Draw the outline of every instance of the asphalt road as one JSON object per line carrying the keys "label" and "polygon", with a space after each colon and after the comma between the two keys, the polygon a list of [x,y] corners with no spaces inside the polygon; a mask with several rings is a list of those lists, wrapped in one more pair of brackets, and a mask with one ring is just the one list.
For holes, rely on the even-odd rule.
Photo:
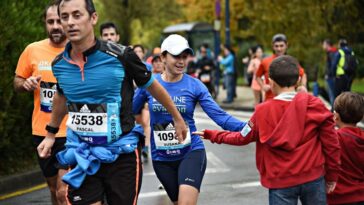
{"label": "asphalt road", "polygon": [[[202,205],[219,205],[224,204],[235,205],[242,204],[249,205],[268,204],[268,191],[259,184],[259,175],[256,169],[255,162],[255,143],[242,147],[212,144],[208,141],[205,142],[208,160],[206,173],[204,178],[198,203]],[[139,198],[138,205],[172,205],[164,190],[159,190],[159,182],[154,173],[150,162],[144,164],[144,171],[142,189]],[[48,190],[44,188],[39,190],[28,193],[15,197],[0,201],[0,205],[51,205]],[[217,125],[204,114],[201,109],[197,109],[195,113],[195,119],[198,129],[220,129]],[[242,120],[248,120],[252,113],[239,111],[227,111],[232,115]]]}

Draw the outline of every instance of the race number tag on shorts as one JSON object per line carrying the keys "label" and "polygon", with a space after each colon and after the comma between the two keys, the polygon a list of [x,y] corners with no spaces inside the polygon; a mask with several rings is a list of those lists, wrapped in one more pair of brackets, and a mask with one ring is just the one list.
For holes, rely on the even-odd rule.
{"label": "race number tag on shorts", "polygon": [[40,84],[40,107],[41,111],[46,112],[51,112],[52,110],[52,104],[54,95],[56,91],[56,83],[47,82],[41,81]]}
{"label": "race number tag on shorts", "polygon": [[179,143],[176,135],[175,134],[175,128],[173,122],[169,122],[171,123],[159,124],[154,124],[153,128],[154,140],[156,147],[157,150],[173,150],[182,149],[186,147],[191,145],[191,136],[189,130],[187,132],[186,138],[182,144]]}
{"label": "race number tag on shorts", "polygon": [[90,144],[105,144],[113,142],[117,140],[122,133],[120,123],[120,108],[119,103],[95,104],[80,104],[72,103],[68,105],[69,114],[67,122],[67,126],[75,132],[77,133],[80,139]]}

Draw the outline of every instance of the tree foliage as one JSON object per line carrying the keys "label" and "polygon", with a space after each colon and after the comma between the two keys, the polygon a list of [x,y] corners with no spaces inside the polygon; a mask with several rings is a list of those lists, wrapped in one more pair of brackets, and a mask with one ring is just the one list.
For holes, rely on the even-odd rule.
{"label": "tree foliage", "polygon": [[182,13],[180,12],[179,5],[173,1],[165,0],[151,1],[153,0],[122,0],[124,1],[116,0],[99,0],[99,2],[103,4],[104,11],[102,11],[103,15],[100,20],[99,23],[106,21],[114,21],[118,26],[120,31],[121,43],[126,45],[141,44],[150,48],[161,45],[161,33],[163,28],[171,24],[173,24],[184,18]]}
{"label": "tree foliage", "polygon": [[[364,10],[364,2],[359,0],[350,0],[346,1],[334,0],[294,0],[290,1],[282,0],[263,0],[259,1],[251,0],[230,0],[230,31],[233,45],[243,47],[242,43],[252,42],[263,44],[268,51],[271,47],[271,37],[276,33],[283,33],[287,35],[289,42],[289,53],[297,57],[310,73],[310,68],[316,66],[319,62],[323,62],[324,54],[321,47],[321,43],[324,38],[331,38],[334,42],[343,37],[347,38],[359,57],[361,62],[364,62],[364,45],[364,13],[359,11]],[[212,23],[214,19],[214,0],[207,1],[189,0],[176,0],[183,5],[184,11],[189,21],[206,21]],[[225,22],[222,20],[222,28],[220,33],[223,39],[225,38]],[[221,0],[222,12],[222,19],[226,18],[225,17],[224,9],[225,1]],[[364,68],[361,63],[361,69],[364,73]]]}
{"label": "tree foliage", "polygon": [[1,12],[0,13],[0,26],[2,29],[0,36],[1,47],[0,45],[0,129],[0,175],[12,173],[25,167],[30,167],[25,165],[34,163],[35,153],[32,145],[31,128],[31,122],[32,106],[33,102],[31,94],[20,94],[14,93],[12,84],[17,61],[19,56],[27,44],[45,38],[44,25],[41,19],[43,10],[48,1],[44,0],[32,1],[10,0],[2,0],[0,3]]}

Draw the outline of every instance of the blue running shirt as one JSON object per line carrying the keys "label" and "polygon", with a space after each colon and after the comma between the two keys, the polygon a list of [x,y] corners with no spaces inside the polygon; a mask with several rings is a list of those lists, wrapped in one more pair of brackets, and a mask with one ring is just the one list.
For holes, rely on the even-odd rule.
{"label": "blue running shirt", "polygon": [[[77,64],[73,62],[70,56],[71,44],[67,44],[64,52],[57,56],[52,65],[53,72],[58,82],[57,90],[66,97],[68,105],[69,112],[76,113],[84,113],[85,116],[74,114],[72,124],[76,125],[68,128],[79,131],[78,135],[83,132],[87,133],[83,139],[90,143],[94,136],[103,136],[103,139],[92,143],[101,144],[105,144],[104,133],[109,133],[108,139],[115,141],[121,134],[130,132],[135,125],[132,110],[132,99],[134,94],[133,79],[139,87],[147,87],[151,85],[154,79],[150,72],[130,48],[113,43],[96,40],[96,44],[83,53],[85,60],[83,71]],[[111,117],[106,120],[102,120],[106,115]],[[108,130],[113,130],[111,136]]]}
{"label": "blue running shirt", "polygon": [[[138,113],[143,107],[145,102],[148,103],[151,119],[150,118],[151,132],[151,145],[152,159],[159,161],[173,161],[182,159],[185,155],[187,153],[193,150],[204,149],[204,146],[202,141],[198,135],[192,135],[191,133],[197,130],[196,129],[194,118],[194,111],[197,103],[199,103],[204,111],[213,121],[224,129],[234,131],[239,131],[244,127],[245,123],[233,117],[220,108],[213,99],[204,84],[197,79],[184,74],[181,80],[177,82],[167,82],[163,81],[160,74],[156,74],[155,77],[167,91],[171,97],[177,108],[188,125],[191,138],[191,145],[176,145],[170,130],[173,130],[173,122],[172,117],[162,105],[152,97],[147,90],[138,88],[135,93],[133,103],[133,113]],[[169,143],[161,143],[166,140]]]}

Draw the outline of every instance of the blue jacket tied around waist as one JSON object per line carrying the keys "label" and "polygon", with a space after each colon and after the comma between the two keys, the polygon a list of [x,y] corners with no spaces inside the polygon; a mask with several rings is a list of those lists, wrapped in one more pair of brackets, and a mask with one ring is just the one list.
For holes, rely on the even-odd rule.
{"label": "blue jacket tied around waist", "polygon": [[136,125],[131,132],[123,136],[118,140],[113,143],[109,144],[95,146],[91,146],[85,142],[81,141],[78,136],[68,129],[67,134],[67,140],[65,145],[66,149],[60,152],[56,156],[58,161],[61,165],[72,166],[76,166],[69,172],[63,176],[62,180],[77,190],[81,186],[87,174],[88,175],[93,175],[99,170],[101,163],[111,163],[115,161],[120,154],[134,152],[138,145],[139,137],[144,137],[143,129],[140,125]]}

